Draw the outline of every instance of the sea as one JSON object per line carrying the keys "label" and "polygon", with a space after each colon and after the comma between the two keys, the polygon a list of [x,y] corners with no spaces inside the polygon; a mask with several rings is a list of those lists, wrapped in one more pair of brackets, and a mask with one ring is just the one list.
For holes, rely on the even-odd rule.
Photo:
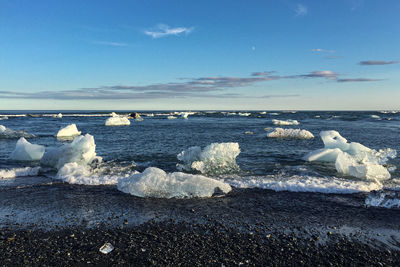
{"label": "sea", "polygon": [[[387,209],[400,209],[400,159],[395,153],[400,150],[400,112],[395,110],[381,111],[134,111],[141,115],[139,119],[129,116],[133,111],[8,111],[2,110],[0,114],[0,150],[0,215],[0,225],[10,221],[22,224],[35,222],[33,217],[48,215],[47,221],[54,219],[51,209],[60,209],[54,194],[68,196],[73,189],[80,193],[80,198],[90,200],[100,196],[106,199],[109,194],[135,198],[190,198],[197,199],[221,197],[238,189],[242,192],[256,188],[267,192],[274,191],[302,192],[326,194],[363,194],[366,206],[375,206]],[[328,153],[326,149],[338,149],[350,156],[349,166],[341,169],[334,155],[334,159],[310,160],[310,155],[316,155],[321,152]],[[344,137],[340,144],[356,143],[366,149],[346,150],[342,146],[324,144],[320,132],[330,134],[334,142]],[[58,131],[74,123],[80,135],[67,138],[57,138]],[[36,214],[26,208],[28,203],[54,202]],[[22,137],[30,144],[40,146],[21,145]],[[107,126],[105,121],[113,117],[115,122]],[[123,120],[125,125],[114,125]],[[34,154],[34,159],[26,159]],[[25,206],[21,211],[20,205]]]}

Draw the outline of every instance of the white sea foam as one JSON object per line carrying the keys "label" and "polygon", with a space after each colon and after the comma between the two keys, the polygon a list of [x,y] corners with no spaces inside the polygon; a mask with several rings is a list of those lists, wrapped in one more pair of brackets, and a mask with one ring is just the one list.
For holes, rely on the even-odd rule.
{"label": "white sea foam", "polygon": [[45,152],[45,147],[40,145],[34,144],[29,143],[24,137],[21,137],[17,142],[14,151],[11,153],[10,158],[11,160],[20,161],[37,161],[41,160],[42,157]]}
{"label": "white sea foam", "polygon": [[374,192],[371,192],[368,196],[365,201],[365,203],[368,207],[372,206],[374,207],[395,208],[400,208],[400,192],[398,191],[378,191]]}
{"label": "white sea foam", "polygon": [[236,158],[240,153],[239,143],[213,143],[202,149],[198,146],[191,147],[183,151],[177,155],[178,160],[182,161],[182,164],[177,164],[178,169],[187,171],[194,170],[200,171],[201,173],[206,174],[218,175],[220,174],[236,172],[240,169],[236,162]]}
{"label": "white sea foam", "polygon": [[3,138],[9,139],[16,138],[24,137],[27,138],[31,138],[35,137],[35,135],[27,133],[28,132],[22,131],[16,131],[6,127],[2,125],[0,125],[0,139]]}
{"label": "white sea foam", "polygon": [[59,147],[48,148],[43,156],[41,162],[42,164],[60,169],[64,164],[69,163],[75,162],[81,165],[89,164],[95,160],[101,161],[101,158],[96,156],[95,147],[95,143],[94,138],[89,133],[84,136],[75,137],[72,143],[66,144]]}
{"label": "white sea foam", "polygon": [[299,125],[300,123],[296,120],[290,120],[292,119],[286,120],[281,120],[273,119],[272,121],[274,125],[286,126],[293,125]]}
{"label": "white sea foam", "polygon": [[18,177],[35,176],[37,176],[39,172],[40,168],[41,167],[23,167],[25,168],[20,168],[4,169],[0,169],[0,179],[10,179]]}
{"label": "white sea foam", "polygon": [[76,124],[71,124],[65,127],[60,129],[57,134],[57,138],[71,138],[75,136],[77,136],[81,134],[81,132],[77,130]]}
{"label": "white sea foam", "polygon": [[130,122],[128,118],[126,117],[114,116],[109,118],[108,118],[105,123],[106,126],[125,126],[130,125]]}
{"label": "white sea foam", "polygon": [[335,193],[346,194],[360,192],[369,192],[373,190],[377,190],[382,189],[382,184],[375,181],[356,181],[333,177],[319,177],[299,175],[287,176],[279,176],[269,175],[271,176],[259,177],[243,177],[232,179],[227,179],[224,181],[232,186],[240,188],[257,188],[270,189],[276,191],[308,192],[331,193]]}
{"label": "white sea foam", "polygon": [[204,197],[211,197],[218,189],[227,194],[231,189],[230,185],[223,182],[199,175],[186,174],[181,172],[167,173],[160,169],[153,167],[148,167],[143,173],[135,174],[127,178],[121,179],[118,183],[118,189],[123,192],[140,197],[167,198],[181,198]]}
{"label": "white sea foam", "polygon": [[346,139],[341,136],[337,131],[322,131],[320,134],[325,147],[311,152],[304,156],[303,159],[307,161],[315,161],[334,162],[337,171],[340,173],[363,179],[372,179],[385,180],[390,178],[390,173],[383,165],[390,159],[396,157],[396,151],[390,148],[377,151],[369,148],[359,143],[354,142],[348,143]]}
{"label": "white sea foam", "polygon": [[272,138],[279,138],[298,139],[310,139],[314,138],[314,135],[310,132],[306,130],[300,129],[289,129],[277,128],[273,129],[269,128],[264,129],[270,132],[267,133],[267,137]]}

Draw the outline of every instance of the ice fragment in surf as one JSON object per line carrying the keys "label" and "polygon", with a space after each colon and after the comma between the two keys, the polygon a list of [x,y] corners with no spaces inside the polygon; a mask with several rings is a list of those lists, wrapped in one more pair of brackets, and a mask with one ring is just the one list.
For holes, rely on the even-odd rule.
{"label": "ice fragment in surf", "polygon": [[284,121],[286,120],[281,120],[273,119],[272,121],[274,125],[286,126],[293,125],[299,125],[300,123],[296,120],[291,120],[291,119]]}
{"label": "ice fragment in surf", "polygon": [[94,137],[89,134],[84,135],[86,136],[79,136],[75,137],[72,143],[63,145],[64,146],[58,147],[48,148],[41,161],[42,164],[54,167],[60,169],[65,163],[75,162],[79,164],[89,164],[96,159],[100,160],[102,159],[96,156],[95,147]]}
{"label": "ice fragment in surf", "polygon": [[122,192],[141,197],[168,198],[180,198],[203,197],[211,197],[218,189],[225,193],[231,192],[231,187],[227,184],[223,182],[203,176],[199,175],[186,174],[181,172],[167,173],[160,169],[153,167],[148,167],[143,173],[135,174],[127,178],[121,179],[118,183],[117,187]]}
{"label": "ice fragment in surf", "polygon": [[107,254],[114,250],[114,246],[110,243],[105,243],[104,245],[100,247],[99,251],[104,254]]}
{"label": "ice fragment in surf", "polygon": [[22,137],[29,138],[35,137],[35,135],[27,133],[28,132],[20,131],[16,131],[6,127],[2,125],[0,125],[0,139],[3,138],[18,138]]}
{"label": "ice fragment in surf", "polygon": [[178,169],[189,171],[194,170],[200,171],[201,173],[208,174],[214,174],[212,175],[230,173],[239,171],[240,169],[236,162],[236,158],[240,153],[239,143],[212,143],[206,147],[202,150],[197,146],[191,147],[183,151],[177,155],[178,160],[182,161],[183,163],[177,165]]}
{"label": "ice fragment in surf", "polygon": [[130,125],[130,122],[128,118],[126,117],[115,116],[107,119],[105,123],[106,126],[125,126]]}
{"label": "ice fragment in surf", "polygon": [[177,119],[177,117],[173,116],[168,116],[167,119]]}
{"label": "ice fragment in surf", "polygon": [[279,138],[298,139],[310,139],[314,138],[313,134],[310,132],[306,130],[298,129],[290,129],[276,128],[271,130],[267,133],[267,137],[272,138]]}
{"label": "ice fragment in surf", "polygon": [[56,138],[69,138],[80,135],[82,133],[77,129],[76,124],[71,124],[59,130],[56,136],[58,137]]}
{"label": "ice fragment in surf", "polygon": [[19,177],[33,176],[37,176],[39,172],[40,168],[40,167],[27,167],[23,168],[16,168],[10,169],[0,170],[0,179],[9,179]]}
{"label": "ice fragment in surf", "polygon": [[392,149],[388,149],[376,151],[365,146],[359,143],[354,142],[348,143],[346,139],[341,136],[337,131],[322,131],[320,135],[324,144],[325,148],[312,151],[303,157],[304,160],[309,161],[317,161],[334,162],[337,171],[340,173],[363,179],[370,179],[385,180],[390,178],[390,172],[381,164],[385,164],[390,158],[396,157],[396,151]]}
{"label": "ice fragment in surf", "polygon": [[400,208],[400,192],[398,191],[372,191],[368,196],[365,201],[366,206],[369,207],[375,207],[394,208]]}
{"label": "ice fragment in surf", "polygon": [[45,147],[41,145],[32,144],[27,141],[24,137],[21,137],[17,142],[14,151],[11,153],[10,158],[11,160],[20,161],[40,161],[43,156],[45,152]]}

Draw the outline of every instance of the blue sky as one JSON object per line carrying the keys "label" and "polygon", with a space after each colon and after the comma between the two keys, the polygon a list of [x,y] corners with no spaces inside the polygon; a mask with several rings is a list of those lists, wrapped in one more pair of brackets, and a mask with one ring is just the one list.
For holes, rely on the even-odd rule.
{"label": "blue sky", "polygon": [[162,109],[254,109],[261,110],[284,109],[347,109],[400,109],[400,4],[399,0],[347,0],[301,1],[282,0],[270,1],[235,0],[225,1],[151,1],[39,1],[0,0],[0,109],[121,109],[125,110]]}

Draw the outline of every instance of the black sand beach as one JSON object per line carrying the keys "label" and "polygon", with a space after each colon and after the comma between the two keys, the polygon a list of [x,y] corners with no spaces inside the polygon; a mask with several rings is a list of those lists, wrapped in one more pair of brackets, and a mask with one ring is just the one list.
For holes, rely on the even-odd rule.
{"label": "black sand beach", "polygon": [[[277,192],[259,189],[235,190],[226,196],[207,199],[143,199],[123,194],[110,186],[107,194],[95,199],[97,187],[61,184],[53,187],[51,194],[41,198],[48,190],[47,186],[2,190],[0,206],[4,207],[1,220],[0,245],[1,265],[7,266],[24,265],[109,265],[114,264],[139,266],[156,265],[198,265],[229,266],[233,265],[268,266],[306,265],[339,266],[400,266],[400,212],[394,209],[368,208],[364,206],[365,194],[342,195],[311,193]],[[99,253],[99,247],[108,242],[114,246],[114,250],[107,254]]]}

